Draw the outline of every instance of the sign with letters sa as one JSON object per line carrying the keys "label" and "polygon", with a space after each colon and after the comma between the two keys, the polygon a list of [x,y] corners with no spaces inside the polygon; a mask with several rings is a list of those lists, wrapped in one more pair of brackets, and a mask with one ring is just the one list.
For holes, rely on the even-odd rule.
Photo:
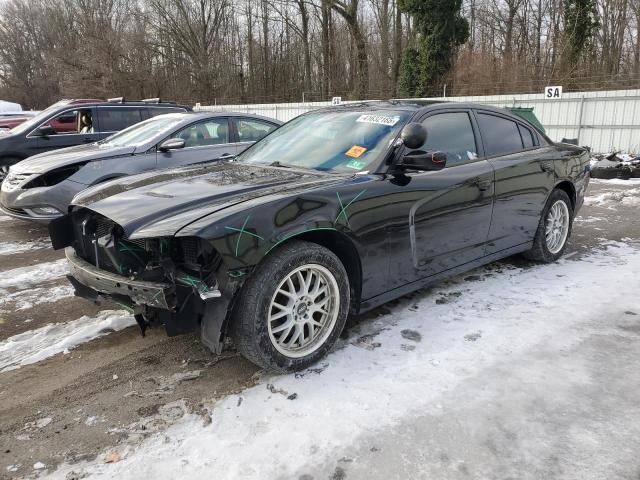
{"label": "sign with letters sa", "polygon": [[549,99],[560,99],[562,96],[562,86],[546,86],[544,90],[544,98]]}

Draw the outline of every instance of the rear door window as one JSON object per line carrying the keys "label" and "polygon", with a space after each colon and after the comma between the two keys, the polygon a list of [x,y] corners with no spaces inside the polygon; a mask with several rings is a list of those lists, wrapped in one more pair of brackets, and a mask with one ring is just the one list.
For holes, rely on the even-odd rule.
{"label": "rear door window", "polygon": [[[523,141],[517,123],[508,119],[490,114],[478,113],[478,121],[484,144],[485,154],[488,156],[495,156],[504,155],[520,151],[524,148]],[[529,142],[533,142],[530,137]]]}
{"label": "rear door window", "polygon": [[459,164],[466,163],[477,158],[477,150],[474,132],[468,112],[447,112],[433,115],[426,118],[422,123],[427,130],[427,140],[420,150],[429,151],[439,151],[447,154],[447,167]]}
{"label": "rear door window", "polygon": [[136,107],[98,107],[99,127],[101,132],[114,132],[122,130],[141,121],[142,120],[141,109]]}
{"label": "rear door window", "polygon": [[241,142],[254,142],[259,140],[278,127],[277,125],[264,121],[255,119],[243,118],[235,119],[238,132],[239,140]]}
{"label": "rear door window", "polygon": [[229,131],[227,118],[215,118],[190,125],[173,136],[185,140],[185,148],[216,145],[229,143]]}

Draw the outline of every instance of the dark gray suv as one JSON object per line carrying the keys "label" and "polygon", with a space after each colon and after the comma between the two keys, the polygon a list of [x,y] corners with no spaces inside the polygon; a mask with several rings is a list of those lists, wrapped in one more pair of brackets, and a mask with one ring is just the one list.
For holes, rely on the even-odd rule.
{"label": "dark gray suv", "polygon": [[137,101],[126,101],[122,98],[115,98],[108,101],[92,99],[63,100],[54,104],[28,120],[7,131],[0,131],[0,182],[5,177],[10,166],[28,157],[48,151],[82,144],[93,143],[139,122],[158,115],[177,112],[185,112],[193,110],[190,106],[152,99]]}
{"label": "dark gray suv", "polygon": [[282,123],[277,120],[249,114],[200,112],[166,114],[139,123],[98,142],[62,149],[33,156],[12,166],[0,189],[0,211],[15,218],[45,223],[66,213],[68,205],[76,194],[87,187],[115,178],[151,170],[175,167],[235,156],[256,141],[270,133]]}

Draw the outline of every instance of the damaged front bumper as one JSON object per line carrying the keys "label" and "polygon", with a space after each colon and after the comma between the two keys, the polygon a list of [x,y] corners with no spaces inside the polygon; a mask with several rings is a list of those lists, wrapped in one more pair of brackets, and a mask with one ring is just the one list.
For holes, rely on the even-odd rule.
{"label": "damaged front bumper", "polygon": [[127,277],[109,272],[96,267],[78,256],[72,247],[66,247],[65,254],[69,265],[71,281],[75,288],[77,295],[95,301],[103,297],[109,298],[119,303],[129,304],[129,306],[142,305],[168,310],[175,309],[176,303],[175,285],[164,283],[134,280]]}

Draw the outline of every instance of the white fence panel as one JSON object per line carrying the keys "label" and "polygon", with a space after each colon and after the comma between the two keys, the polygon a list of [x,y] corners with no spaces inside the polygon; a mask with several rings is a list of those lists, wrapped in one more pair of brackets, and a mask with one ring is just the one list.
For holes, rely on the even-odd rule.
{"label": "white fence panel", "polygon": [[[475,102],[501,107],[533,107],[536,115],[544,126],[550,139],[558,141],[564,138],[577,138],[580,145],[589,145],[594,152],[606,152],[617,150],[634,153],[640,153],[640,89],[630,90],[564,93],[561,99],[552,100],[544,98],[543,94],[530,94],[428,98],[419,100],[443,100],[457,102]],[[200,106],[198,110],[219,111],[232,111],[257,114],[276,118],[282,121],[287,121],[308,111],[329,106],[331,101],[325,102]],[[359,102],[342,102],[346,104]]]}

